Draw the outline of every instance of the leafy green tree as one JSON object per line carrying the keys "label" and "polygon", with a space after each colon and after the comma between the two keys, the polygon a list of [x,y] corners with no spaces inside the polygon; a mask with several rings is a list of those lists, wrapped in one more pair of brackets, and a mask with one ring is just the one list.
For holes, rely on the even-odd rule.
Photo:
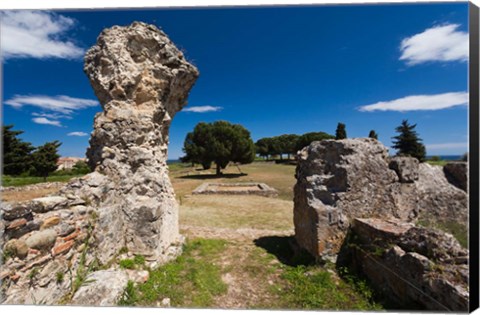
{"label": "leafy green tree", "polygon": [[31,152],[35,149],[30,143],[22,141],[18,136],[24,132],[12,130],[13,125],[8,125],[3,127],[3,173],[6,175],[19,175],[29,171],[32,164],[32,159]]}
{"label": "leafy green tree", "polygon": [[309,132],[311,133],[306,133],[300,136],[296,142],[295,151],[298,151],[309,145],[314,141],[319,141],[328,139],[332,139],[336,138],[332,135],[328,134],[324,132]]}
{"label": "leafy green tree", "polygon": [[45,182],[49,174],[57,169],[57,162],[59,157],[58,150],[59,146],[60,148],[61,143],[57,141],[48,142],[43,145],[36,148],[32,155],[34,172],[38,176],[42,176]]}
{"label": "leafy green tree", "polygon": [[256,149],[256,153],[265,158],[268,159],[270,153],[270,149],[272,138],[262,138],[258,140],[257,141],[255,144]]}
{"label": "leafy green tree", "polygon": [[86,174],[90,172],[91,171],[88,165],[85,161],[80,160],[76,162],[73,167],[72,170],[74,174]]}
{"label": "leafy green tree", "polygon": [[410,125],[407,120],[403,120],[400,126],[395,129],[398,135],[392,138],[394,139],[392,147],[397,150],[397,155],[406,155],[411,156],[417,158],[421,162],[425,161],[426,151],[425,147],[422,143],[422,139],[419,138],[417,133],[415,130],[417,124]]}
{"label": "leafy green tree", "polygon": [[374,131],[376,130],[371,130],[369,133],[368,137],[371,138],[378,140],[378,134]]}
{"label": "leafy green tree", "polygon": [[345,124],[341,123],[338,123],[336,131],[335,138],[336,140],[345,139],[347,138],[347,135],[345,127],[346,127]]}
{"label": "leafy green tree", "polygon": [[202,164],[204,168],[210,166],[212,162],[216,162],[216,175],[221,175],[221,170],[227,166],[229,162],[240,163],[250,163],[254,160],[255,154],[255,146],[250,136],[250,132],[240,125],[231,123],[224,121],[218,121],[211,123],[198,123],[191,135],[187,134],[186,140],[187,147],[184,146],[184,151],[187,155],[190,161],[195,161]]}
{"label": "leafy green tree", "polygon": [[297,142],[299,138],[299,136],[295,134],[285,134],[280,136],[276,137],[278,142],[279,142],[279,148],[280,154],[287,154],[289,160],[291,154],[295,154],[297,152],[296,147]]}

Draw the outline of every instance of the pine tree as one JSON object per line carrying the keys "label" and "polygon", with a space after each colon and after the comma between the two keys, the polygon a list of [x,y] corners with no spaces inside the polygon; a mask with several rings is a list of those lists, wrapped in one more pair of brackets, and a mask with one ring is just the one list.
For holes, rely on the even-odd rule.
{"label": "pine tree", "polygon": [[368,137],[371,138],[378,140],[378,134],[374,131],[376,130],[371,130],[369,133]]}
{"label": "pine tree", "polygon": [[35,148],[29,143],[23,141],[17,137],[24,132],[22,131],[16,131],[12,130],[13,125],[3,126],[3,174],[8,175],[19,175],[29,171],[32,164],[32,158],[31,153]]}
{"label": "pine tree", "polygon": [[220,176],[222,170],[226,167],[230,161],[236,163],[251,163],[255,157],[255,146],[250,136],[250,132],[240,125],[231,123],[224,121],[218,121],[211,123],[199,123],[191,133],[187,134],[185,141],[183,150],[187,154],[185,160],[194,161],[201,164],[208,169],[213,161],[216,165],[216,174]]}
{"label": "pine tree", "polygon": [[347,137],[347,135],[345,127],[346,127],[345,124],[341,123],[338,123],[336,131],[336,135],[335,138],[337,140],[346,139]]}
{"label": "pine tree", "polygon": [[417,133],[415,130],[417,124],[410,125],[407,120],[403,120],[401,125],[394,130],[400,134],[392,138],[394,139],[393,143],[392,148],[397,149],[397,155],[406,155],[411,156],[417,158],[421,162],[425,161],[426,151],[425,146],[421,143],[422,139],[419,138]]}
{"label": "pine tree", "polygon": [[33,152],[32,156],[33,160],[33,165],[35,172],[36,176],[42,176],[45,182],[49,174],[57,169],[57,162],[59,157],[57,151],[61,143],[57,141],[52,142],[48,142],[41,146],[37,147],[37,149]]}

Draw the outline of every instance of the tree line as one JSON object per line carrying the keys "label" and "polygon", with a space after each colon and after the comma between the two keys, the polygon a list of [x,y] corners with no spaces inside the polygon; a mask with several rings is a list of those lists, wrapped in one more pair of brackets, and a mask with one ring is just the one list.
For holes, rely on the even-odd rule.
{"label": "tree line", "polygon": [[310,132],[302,135],[292,134],[286,134],[278,136],[261,138],[255,144],[257,154],[262,157],[268,159],[278,156],[282,159],[285,153],[290,160],[290,156],[296,154],[300,150],[314,141],[319,141],[327,139],[335,139],[335,136],[324,132]]}
{"label": "tree line", "polygon": [[[334,139],[339,140],[347,138],[346,124],[339,122],[334,135],[329,134],[325,132],[311,132],[300,135],[294,134],[286,134],[278,136],[261,138],[255,143],[256,149],[256,153],[267,160],[279,155],[281,161],[283,159],[283,155],[287,155],[287,159],[289,160],[291,155],[295,155],[300,150],[309,145],[314,141],[319,141],[329,139]],[[378,134],[372,129],[369,134],[370,138],[378,139]]]}
{"label": "tree line", "polygon": [[[22,175],[29,176],[38,176],[43,177],[45,181],[48,176],[53,172],[57,170],[57,162],[59,158],[58,149],[62,144],[58,141],[47,142],[41,146],[35,147],[31,143],[23,141],[19,136],[24,132],[17,130],[13,130],[13,125],[2,126],[3,146],[3,174],[7,175],[16,176]],[[88,172],[85,162],[81,161],[83,163],[77,163],[74,168],[73,172],[83,173]]]}

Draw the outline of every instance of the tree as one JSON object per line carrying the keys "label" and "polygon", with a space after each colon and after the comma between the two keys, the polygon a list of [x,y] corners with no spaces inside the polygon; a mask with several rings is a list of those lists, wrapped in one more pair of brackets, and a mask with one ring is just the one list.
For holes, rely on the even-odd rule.
{"label": "tree", "polygon": [[205,167],[209,168],[212,162],[216,162],[216,174],[221,175],[221,170],[227,166],[229,162],[240,163],[250,163],[254,160],[255,154],[255,146],[250,136],[250,132],[242,126],[238,124],[234,124],[224,121],[218,121],[211,123],[199,123],[191,134],[187,134],[185,141],[183,150],[187,154],[188,160],[200,163]]}
{"label": "tree", "polygon": [[345,124],[341,123],[338,123],[336,131],[335,138],[336,140],[345,139],[347,138],[347,135],[345,127],[346,127]]}
{"label": "tree", "polygon": [[417,158],[421,162],[425,161],[426,151],[425,146],[421,143],[422,139],[419,138],[417,133],[415,130],[417,124],[410,125],[407,120],[403,120],[401,125],[394,130],[400,134],[392,138],[394,139],[393,143],[392,148],[397,149],[397,155],[408,155]]}
{"label": "tree", "polygon": [[332,135],[328,134],[324,132],[309,132],[311,133],[306,133],[300,136],[296,142],[295,151],[298,151],[309,145],[314,141],[319,141],[328,139],[332,139],[336,138]]}
{"label": "tree", "polygon": [[61,144],[61,143],[57,141],[48,142],[43,145],[36,148],[32,155],[33,166],[35,175],[43,177],[45,182],[50,173],[57,169],[57,162],[59,157],[60,157],[57,151]]}
{"label": "tree", "polygon": [[29,171],[32,164],[32,160],[31,153],[34,148],[30,143],[23,141],[17,137],[24,132],[22,131],[16,131],[12,130],[13,125],[3,126],[3,173],[6,175],[19,175],[28,171]]}
{"label": "tree", "polygon": [[271,138],[262,138],[258,140],[257,141],[255,144],[256,149],[256,153],[265,158],[268,159],[270,152]]}
{"label": "tree", "polygon": [[299,136],[295,134],[286,134],[276,137],[279,144],[280,155],[281,154],[287,154],[288,159],[290,159],[290,154],[294,154],[297,152],[296,147],[297,142],[299,138]]}
{"label": "tree", "polygon": [[464,153],[461,158],[461,161],[467,162],[468,160],[468,152],[466,153]]}
{"label": "tree", "polygon": [[369,133],[368,137],[371,138],[378,140],[378,134],[374,131],[376,130],[371,130]]}
{"label": "tree", "polygon": [[76,162],[73,167],[72,170],[74,174],[86,174],[90,172],[91,171],[88,165],[85,161],[81,160],[80,160]]}

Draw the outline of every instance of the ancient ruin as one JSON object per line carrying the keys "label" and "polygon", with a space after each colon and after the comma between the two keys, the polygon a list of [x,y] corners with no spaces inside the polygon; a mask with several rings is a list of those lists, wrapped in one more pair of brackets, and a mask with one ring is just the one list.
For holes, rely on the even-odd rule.
{"label": "ancient ruin", "polygon": [[198,70],[186,61],[181,51],[177,49],[164,33],[154,26],[141,23],[134,23],[127,27],[115,26],[102,32],[95,45],[86,53],[84,69],[104,110],[95,117],[94,128],[87,153],[88,163],[95,172],[90,176],[97,177],[103,190],[99,198],[97,235],[101,236],[99,243],[99,260],[105,262],[122,247],[146,256],[149,260],[158,261],[169,255],[169,251],[176,251],[181,239],[178,230],[178,208],[169,178],[166,164],[169,126],[173,117],[185,105],[188,94],[199,74]]}
{"label": "ancient ruin", "polygon": [[[7,258],[0,270],[2,285],[2,302],[10,304],[61,303],[100,305],[115,305],[128,280],[143,281],[145,277],[115,269],[93,271],[100,266],[107,269],[116,256],[142,254],[151,267],[165,262],[179,255],[183,239],[178,230],[178,207],[166,166],[169,126],[173,117],[186,103],[188,94],[199,74],[198,70],[185,60],[183,53],[170,41],[166,34],[154,26],[136,22],[126,27],[115,26],[104,30],[93,47],[86,53],[84,69],[104,111],[96,115],[87,156],[93,172],[82,178],[72,181],[61,191],[61,195],[35,199],[28,202],[12,204],[2,203],[3,219],[0,226],[4,243],[3,250]],[[85,282],[88,270],[88,279],[96,279],[95,289],[78,286],[78,278]]]}
{"label": "ancient ruin", "polygon": [[387,148],[375,139],[346,139],[315,142],[298,153],[297,182],[294,188],[294,213],[295,235],[298,244],[320,261],[331,260],[339,264],[349,265],[368,278],[374,287],[390,300],[396,301],[402,308],[459,311],[466,311],[468,307],[468,250],[464,249],[452,235],[436,229],[416,227],[414,223],[420,218],[441,222],[454,222],[466,227],[468,216],[466,185],[466,167],[460,164],[444,168],[430,165],[409,157],[389,157]]}
{"label": "ancient ruin", "polygon": [[354,218],[392,218],[410,222],[415,221],[420,214],[427,216],[438,217],[467,224],[468,213],[467,200],[467,193],[453,185],[447,180],[441,167],[418,162],[415,158],[401,157],[390,158],[386,147],[375,139],[368,138],[360,139],[328,140],[313,143],[299,152],[296,174],[297,182],[294,188],[294,213],[295,235],[297,242],[314,256],[320,259],[334,259],[344,241],[345,236]]}
{"label": "ancient ruin", "polygon": [[263,183],[253,183],[250,182],[246,183],[204,183],[197,187],[191,194],[213,194],[236,195],[256,195],[268,197],[274,197],[278,196],[278,191],[275,189]]}
{"label": "ancient ruin", "polygon": [[458,311],[466,312],[468,310],[469,296],[468,284],[469,280],[468,251],[462,247],[454,237],[443,232],[415,226],[398,220],[364,219],[354,219],[348,245],[343,248],[342,257],[356,272],[366,276],[379,292],[386,296],[399,307],[406,309],[423,309],[438,310],[443,312]]}

